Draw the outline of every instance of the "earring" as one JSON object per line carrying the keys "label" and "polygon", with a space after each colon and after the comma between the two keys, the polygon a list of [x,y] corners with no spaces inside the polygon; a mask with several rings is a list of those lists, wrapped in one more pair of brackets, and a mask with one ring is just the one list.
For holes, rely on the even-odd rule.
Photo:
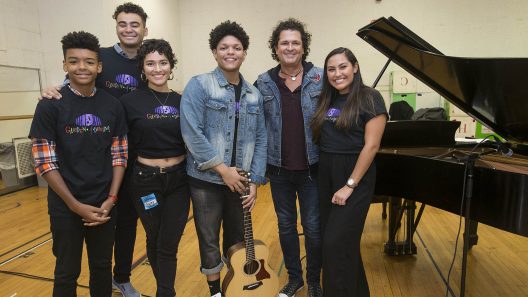
{"label": "earring", "polygon": [[146,76],[144,72],[143,71],[140,75],[140,79],[145,82],[147,81],[147,80]]}
{"label": "earring", "polygon": [[168,79],[169,80],[173,80],[174,79],[174,75],[172,71],[171,70],[170,75]]}

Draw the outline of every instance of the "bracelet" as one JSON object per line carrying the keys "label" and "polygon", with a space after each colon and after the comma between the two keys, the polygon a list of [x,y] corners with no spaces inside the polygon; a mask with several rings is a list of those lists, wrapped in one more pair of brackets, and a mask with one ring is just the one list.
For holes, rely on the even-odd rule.
{"label": "bracelet", "polygon": [[117,195],[109,194],[108,197],[109,198],[111,199],[113,203],[116,203],[118,199],[118,196]]}

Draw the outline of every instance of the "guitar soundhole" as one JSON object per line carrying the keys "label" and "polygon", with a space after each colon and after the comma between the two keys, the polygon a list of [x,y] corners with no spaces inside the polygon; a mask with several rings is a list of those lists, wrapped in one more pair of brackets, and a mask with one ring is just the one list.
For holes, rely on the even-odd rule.
{"label": "guitar soundhole", "polygon": [[249,275],[255,274],[255,273],[259,271],[259,267],[260,265],[258,261],[256,260],[251,260],[253,261],[246,262],[244,266],[244,272]]}

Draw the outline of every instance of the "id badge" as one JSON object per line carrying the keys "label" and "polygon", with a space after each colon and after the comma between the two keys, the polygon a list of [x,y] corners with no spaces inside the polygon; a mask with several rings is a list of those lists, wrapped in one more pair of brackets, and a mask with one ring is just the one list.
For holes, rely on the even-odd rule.
{"label": "id badge", "polygon": [[144,205],[145,210],[148,210],[158,206],[158,202],[154,193],[151,193],[151,194],[141,197],[141,199]]}

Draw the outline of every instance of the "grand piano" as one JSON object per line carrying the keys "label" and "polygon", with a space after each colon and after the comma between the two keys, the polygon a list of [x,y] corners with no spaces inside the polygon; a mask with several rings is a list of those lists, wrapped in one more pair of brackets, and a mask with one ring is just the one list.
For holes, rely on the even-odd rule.
{"label": "grand piano", "polygon": [[[524,236],[528,235],[528,58],[466,58],[446,56],[393,18],[379,18],[361,29],[356,34],[387,57],[452,103],[500,135],[506,142],[487,141],[479,144],[461,145],[455,141],[454,135],[459,123],[446,121],[388,121],[382,142],[382,147],[376,157],[377,171],[376,195],[390,197],[389,218],[389,239],[385,246],[385,252],[395,255],[417,253],[412,237],[426,204],[465,217],[467,233],[475,233],[477,222]],[[405,211],[409,217],[405,226],[407,237],[402,243],[394,239]],[[476,238],[467,236],[464,242],[466,247],[476,243]],[[470,180],[468,185],[468,165],[474,165]],[[415,216],[415,202],[421,202],[420,212]],[[510,149],[514,155],[505,153]]]}

